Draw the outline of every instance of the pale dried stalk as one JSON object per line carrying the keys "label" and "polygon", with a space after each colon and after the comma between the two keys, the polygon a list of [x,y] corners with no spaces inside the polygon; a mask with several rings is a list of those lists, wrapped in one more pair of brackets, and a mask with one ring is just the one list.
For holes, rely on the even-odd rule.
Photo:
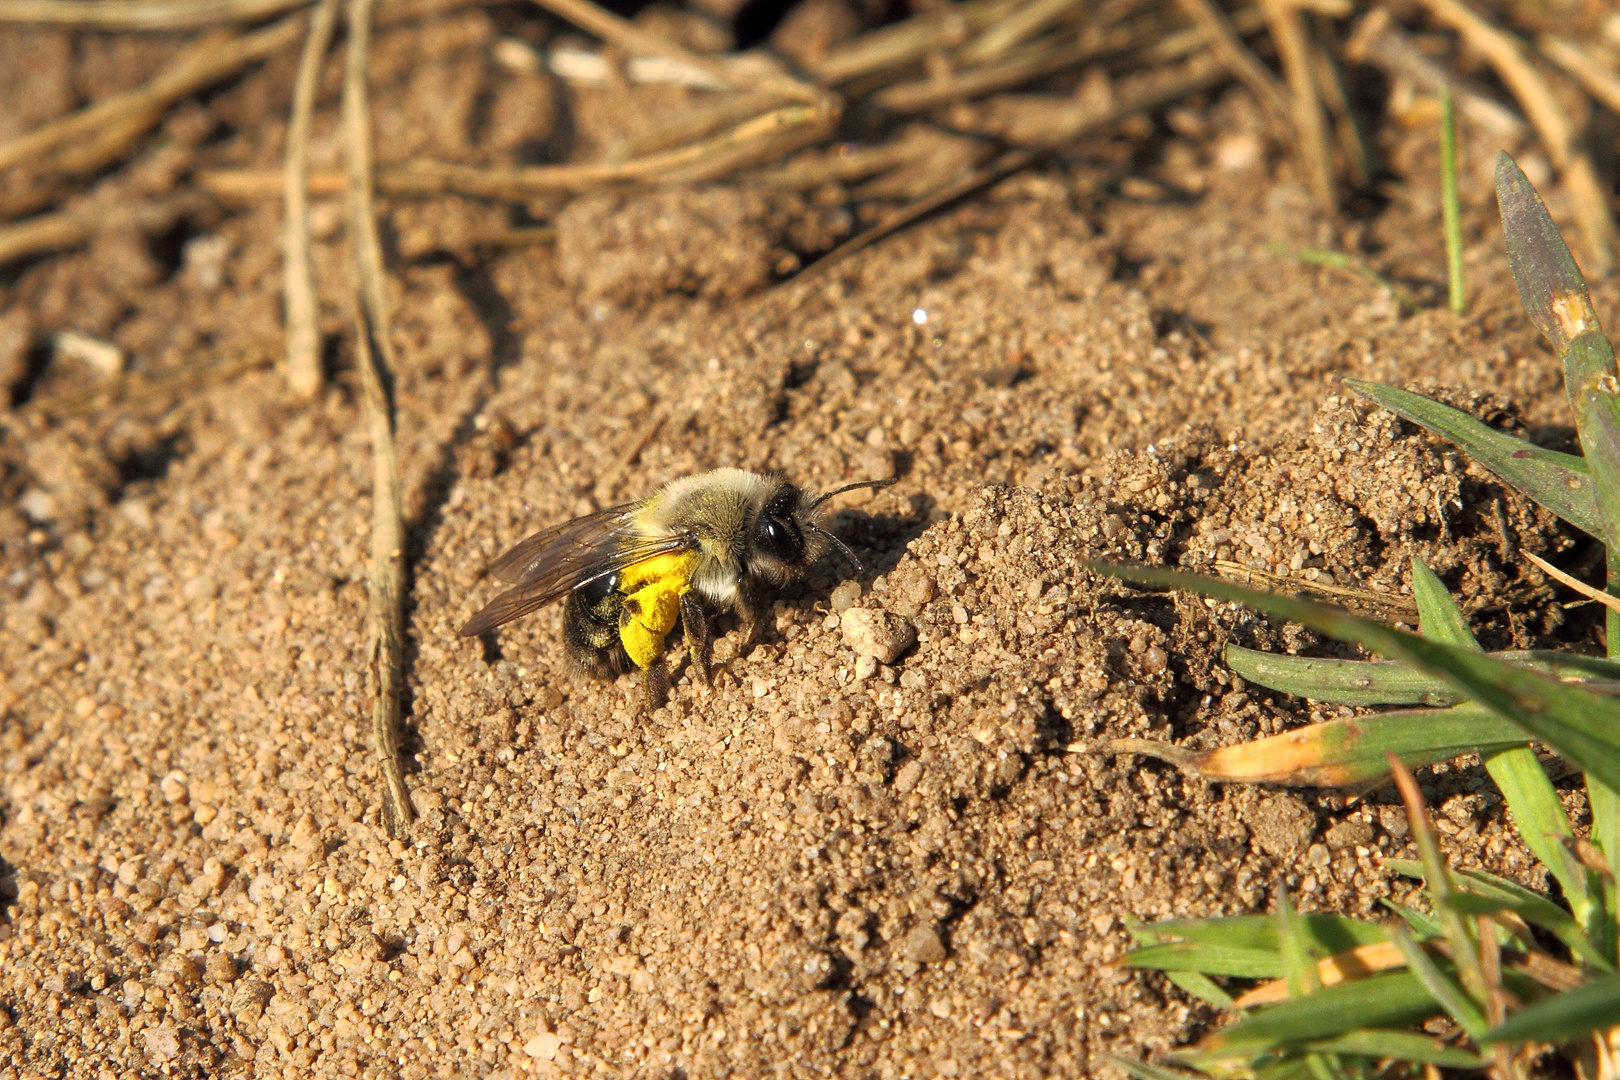
{"label": "pale dried stalk", "polygon": [[1538,46],[1541,52],[1580,82],[1591,95],[1611,111],[1620,112],[1620,74],[1594,57],[1577,43],[1548,34],[1538,38]]}
{"label": "pale dried stalk", "polygon": [[1616,226],[1608,204],[1607,193],[1585,148],[1580,144],[1575,127],[1543,77],[1525,55],[1522,44],[1456,0],[1420,0],[1437,19],[1457,31],[1472,49],[1483,55],[1518,100],[1568,186],[1577,219],[1591,259],[1586,269],[1592,275],[1604,276],[1615,266]]}
{"label": "pale dried stalk", "polygon": [[1253,93],[1262,105],[1272,111],[1280,119],[1287,119],[1293,115],[1293,107],[1288,93],[1271,73],[1245,45],[1224,14],[1209,0],[1176,0],[1184,13],[1205,32],[1210,43],[1229,71]]}
{"label": "pale dried stalk", "polygon": [[311,0],[0,0],[0,22],[93,27],[111,30],[172,30],[191,29],[228,22],[254,22],[289,10],[306,6]]}
{"label": "pale dried stalk", "polygon": [[801,281],[815,277],[860,251],[895,233],[957,199],[1026,168],[1037,159],[1036,151],[1017,149],[1003,154],[992,163],[962,179],[948,183],[938,190],[907,206],[890,218],[843,243],[815,262],[794,280]]}
{"label": "pale dried stalk", "polygon": [[998,62],[950,73],[946,76],[898,83],[878,91],[871,99],[872,103],[892,113],[907,114],[921,112],[952,101],[972,99],[1066,69],[1091,59],[1130,48],[1135,37],[1129,28],[1116,28],[1108,34],[1058,45],[1036,44]]}
{"label": "pale dried stalk", "polygon": [[1308,185],[1319,208],[1330,213],[1337,209],[1326,123],[1316,85],[1314,49],[1306,34],[1301,12],[1290,0],[1261,0],[1261,6],[1280,57],[1290,93],[1293,121]]}
{"label": "pale dried stalk", "polygon": [[783,103],[781,95],[772,90],[740,92],[718,95],[703,104],[663,120],[650,130],[628,138],[613,148],[611,156],[616,161],[627,161],[680,146],[710,136],[727,127],[743,122]]}
{"label": "pale dried stalk", "polygon": [[1371,181],[1371,168],[1368,153],[1342,81],[1339,66],[1334,57],[1333,28],[1324,16],[1317,15],[1316,72],[1319,90],[1332,118],[1334,132],[1347,165],[1352,183],[1365,188]]}
{"label": "pale dried stalk", "polygon": [[1425,91],[1437,94],[1443,86],[1449,87],[1458,109],[1473,123],[1510,143],[1516,142],[1527,135],[1526,124],[1516,113],[1425,55],[1384,8],[1374,8],[1357,24],[1345,46],[1345,55],[1354,63],[1376,66],[1390,75],[1408,78]]}
{"label": "pale dried stalk", "polygon": [[1082,0],[1030,0],[993,24],[961,50],[960,59],[964,64],[973,65],[987,63],[998,59],[1017,46],[1035,37],[1079,4]]}
{"label": "pale dried stalk", "polygon": [[286,340],[286,376],[293,393],[308,399],[319,393],[324,383],[317,315],[317,300],[310,257],[310,226],[308,212],[308,172],[309,142],[321,64],[333,36],[340,0],[321,0],[311,21],[296,79],[288,129],[284,171],[284,297]]}
{"label": "pale dried stalk", "polygon": [[173,65],[140,88],[113,96],[0,144],[0,169],[41,158],[78,140],[96,139],[103,130],[137,117],[147,120],[143,132],[176,101],[231,74],[250,63],[265,58],[301,37],[305,29],[305,17],[296,15],[265,28],[222,41],[211,38],[190,45]]}
{"label": "pale dried stalk", "polygon": [[684,147],[621,163],[521,167],[500,169],[484,169],[444,162],[416,161],[403,168],[385,171],[380,179],[388,193],[420,195],[454,192],[479,197],[522,201],[540,195],[561,192],[581,193],[619,184],[659,184],[709,179],[745,165],[760,162],[765,154],[781,155],[825,136],[836,122],[837,113],[823,107],[833,100],[815,105],[792,104],[758,116],[716,137]]}
{"label": "pale dried stalk", "polygon": [[[587,0],[533,0],[536,4],[571,22],[607,42],[634,54],[664,56],[703,70],[725,85],[742,87],[737,74],[725,65],[707,57],[701,56],[651,33]],[[785,75],[763,72],[749,75],[754,88],[773,90],[790,99],[813,102],[822,97],[823,91]]]}
{"label": "pale dried stalk", "polygon": [[[1223,80],[1225,70],[1219,61],[1207,56],[1194,59],[1179,70],[1141,78],[1122,88],[1106,110],[1055,122],[1045,133],[1052,140],[1041,145],[1055,147],[1071,141],[1089,132],[1105,128],[1132,114],[1157,108]],[[1031,148],[1019,148],[1004,153],[994,161],[966,177],[946,183],[936,191],[908,205],[897,214],[849,240],[815,262],[794,280],[804,280],[818,275],[861,250],[906,227],[951,202],[1024,169],[1037,160],[1041,151]]]}
{"label": "pale dried stalk", "polygon": [[[359,294],[356,306],[356,358],[364,393],[364,413],[371,443],[373,468],[373,528],[369,588],[373,629],[371,660],[374,682],[372,736],[385,786],[384,825],[392,835],[410,824],[415,816],[401,768],[399,732],[402,704],[406,540],[391,405],[384,375],[397,370],[391,336],[391,321],[372,191],[372,148],[366,74],[372,0],[351,0],[348,15],[348,47],[342,104],[351,250]],[[373,342],[381,356],[373,356]]]}
{"label": "pale dried stalk", "polygon": [[78,246],[106,229],[133,227],[149,233],[165,231],[181,216],[201,208],[202,200],[191,194],[153,201],[109,206],[98,204],[36,216],[0,228],[0,266],[17,259]]}
{"label": "pale dried stalk", "polygon": [[1593,601],[1620,612],[1620,598],[1583,582],[1536,555],[1529,552],[1523,552],[1524,556],[1545,574],[1589,600]]}
{"label": "pale dried stalk", "polygon": [[965,3],[944,6],[910,18],[895,25],[868,32],[830,51],[824,60],[813,68],[811,73],[823,84],[837,85],[916,62],[929,52],[959,45],[1009,11],[1016,10],[1020,0],[970,0]]}

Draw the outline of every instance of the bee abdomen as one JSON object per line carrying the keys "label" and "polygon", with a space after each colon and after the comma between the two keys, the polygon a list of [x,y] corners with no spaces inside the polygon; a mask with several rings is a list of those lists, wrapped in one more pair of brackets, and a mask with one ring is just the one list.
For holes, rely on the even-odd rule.
{"label": "bee abdomen", "polygon": [[612,678],[632,670],[634,666],[621,643],[620,630],[625,597],[616,590],[616,576],[604,587],[597,587],[597,582],[573,591],[566,597],[563,624],[565,645],[571,658],[592,676]]}

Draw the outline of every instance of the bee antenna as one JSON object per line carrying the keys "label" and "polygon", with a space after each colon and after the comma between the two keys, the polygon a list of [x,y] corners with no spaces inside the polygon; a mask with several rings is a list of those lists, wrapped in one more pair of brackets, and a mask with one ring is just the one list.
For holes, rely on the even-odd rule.
{"label": "bee antenna", "polygon": [[822,536],[852,564],[858,574],[864,574],[864,567],[851,549],[832,533],[810,522],[805,522],[805,527]]}
{"label": "bee antenna", "polygon": [[879,488],[886,487],[898,482],[899,477],[889,477],[891,478],[858,481],[835,489],[819,496],[810,504],[809,509],[815,509],[833,497],[850,491],[865,488]]}

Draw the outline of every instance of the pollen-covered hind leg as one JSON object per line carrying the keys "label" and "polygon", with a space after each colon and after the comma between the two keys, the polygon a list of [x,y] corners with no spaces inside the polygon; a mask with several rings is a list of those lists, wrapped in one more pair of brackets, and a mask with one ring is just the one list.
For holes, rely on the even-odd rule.
{"label": "pollen-covered hind leg", "polygon": [[649,714],[665,704],[668,698],[669,686],[669,677],[667,665],[663,656],[657,656],[644,671],[645,696],[644,701],[644,711]]}
{"label": "pollen-covered hind leg", "polygon": [[698,677],[706,687],[711,685],[710,670],[710,632],[708,617],[695,593],[687,592],[680,598],[680,612],[684,638],[690,661]]}

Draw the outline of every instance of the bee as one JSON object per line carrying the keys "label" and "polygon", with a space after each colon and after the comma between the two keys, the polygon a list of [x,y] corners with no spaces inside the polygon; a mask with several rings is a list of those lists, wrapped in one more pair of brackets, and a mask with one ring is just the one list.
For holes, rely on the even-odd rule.
{"label": "bee", "polygon": [[859,481],[822,494],[807,491],[778,476],[724,468],[672,481],[646,499],[616,506],[545,529],[521,541],[493,563],[488,573],[512,586],[472,617],[460,630],[461,636],[476,636],[564,598],[564,642],[571,659],[591,675],[609,679],[638,668],[644,674],[647,709],[661,706],[668,693],[667,640],[679,622],[691,662],[705,686],[709,683],[710,613],[736,610],[745,647],[753,642],[771,590],[802,576],[830,546],[863,573],[855,554],[825,527],[823,506],[833,497],[855,489],[886,487],[894,479]]}

